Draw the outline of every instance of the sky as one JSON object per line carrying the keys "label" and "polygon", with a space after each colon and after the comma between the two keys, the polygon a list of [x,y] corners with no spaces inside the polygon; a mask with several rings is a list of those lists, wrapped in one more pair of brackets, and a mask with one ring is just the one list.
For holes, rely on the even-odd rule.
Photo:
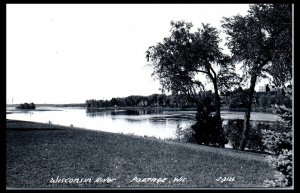
{"label": "sky", "polygon": [[[114,97],[124,97],[132,95],[141,95],[145,96],[161,92],[159,82],[151,76],[152,70],[145,57],[145,53],[149,46],[155,45],[166,37],[170,35],[170,22],[181,20],[192,22],[194,31],[204,23],[209,23],[222,32],[221,23],[222,17],[228,17],[239,14],[243,15],[247,14],[249,4],[7,4],[7,35],[6,39],[7,43],[6,84],[6,95],[8,104],[15,103],[33,102],[38,104],[45,103],[51,104],[78,103],[83,103],[88,99],[110,99]],[[224,53],[228,52],[224,46]],[[225,36],[221,34],[222,39]]]}

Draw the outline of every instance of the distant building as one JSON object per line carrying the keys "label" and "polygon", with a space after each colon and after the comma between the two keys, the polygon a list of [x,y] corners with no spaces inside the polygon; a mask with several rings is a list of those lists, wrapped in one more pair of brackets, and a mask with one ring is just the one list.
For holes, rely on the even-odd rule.
{"label": "distant building", "polygon": [[266,92],[266,86],[260,86],[259,88],[259,92]]}
{"label": "distant building", "polygon": [[265,84],[264,86],[260,86],[259,88],[259,92],[264,92],[275,91],[276,89],[277,88],[273,85]]}

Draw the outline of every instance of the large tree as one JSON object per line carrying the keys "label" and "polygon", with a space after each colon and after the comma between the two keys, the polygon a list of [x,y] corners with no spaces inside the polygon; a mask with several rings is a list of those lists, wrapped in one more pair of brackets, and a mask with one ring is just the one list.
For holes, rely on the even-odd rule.
{"label": "large tree", "polygon": [[292,80],[292,6],[289,4],[254,4],[256,5],[251,5],[247,15],[243,16],[238,15],[230,18],[224,18],[223,25],[228,36],[229,41],[227,44],[232,53],[232,58],[238,62],[242,62],[243,66],[244,77],[250,78],[250,82],[247,109],[245,116],[242,138],[240,145],[240,150],[244,150],[246,143],[249,127],[252,102],[255,90],[254,89],[258,79],[267,74],[272,75],[275,86],[283,86],[288,81]]}
{"label": "large tree", "polygon": [[213,85],[215,100],[215,116],[219,122],[218,126],[223,134],[221,122],[220,107],[221,106],[219,93],[219,89],[223,89],[229,87],[235,80],[234,71],[234,67],[231,65],[229,57],[223,54],[219,45],[220,40],[218,31],[213,27],[207,24],[203,24],[202,28],[193,33],[191,31],[192,23],[183,21],[171,22],[171,23],[171,35],[163,39],[163,42],[149,48],[146,53],[147,60],[151,62],[151,64],[154,70],[153,75],[158,78],[162,86],[163,91],[166,90],[171,92],[174,94],[185,94],[196,103],[200,103],[198,96],[199,91],[205,90],[204,85],[199,78],[198,74],[204,74]]}

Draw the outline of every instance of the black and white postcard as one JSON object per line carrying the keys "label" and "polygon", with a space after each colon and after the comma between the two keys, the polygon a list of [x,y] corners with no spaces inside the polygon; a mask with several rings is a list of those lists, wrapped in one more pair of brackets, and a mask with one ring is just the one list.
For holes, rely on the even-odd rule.
{"label": "black and white postcard", "polygon": [[293,94],[294,86],[293,65],[294,58],[293,45],[294,29],[293,4],[6,4],[6,189],[121,189],[264,189],[294,189],[294,148]]}

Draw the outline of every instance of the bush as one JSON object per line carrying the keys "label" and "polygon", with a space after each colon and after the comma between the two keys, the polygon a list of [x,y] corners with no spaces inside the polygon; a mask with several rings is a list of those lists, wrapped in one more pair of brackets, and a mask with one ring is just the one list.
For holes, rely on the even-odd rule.
{"label": "bush", "polygon": [[233,149],[238,149],[240,145],[241,135],[242,135],[243,123],[245,121],[236,119],[237,120],[228,120],[228,122],[224,127],[225,135],[231,145],[232,145]]}
{"label": "bush", "polygon": [[249,132],[248,139],[246,145],[246,147],[250,150],[261,152],[264,152],[265,148],[265,147],[262,140],[263,139],[262,136],[261,130],[256,127],[257,126],[252,126]]}
{"label": "bush", "polygon": [[276,155],[280,155],[283,149],[292,150],[292,135],[293,137],[292,128],[292,111],[288,109],[284,106],[281,106],[275,105],[275,112],[279,114],[282,118],[284,121],[283,123],[278,121],[270,128],[263,128],[262,130],[263,138],[263,142],[266,149],[267,150],[271,153],[275,154]]}
{"label": "bush", "polygon": [[[239,149],[242,134],[243,128],[244,120],[234,119],[236,120],[228,120],[228,122],[225,126],[225,135],[228,140],[234,149]],[[251,124],[250,123],[250,127],[246,144],[246,148],[256,151],[264,151],[265,148],[262,141],[262,134],[260,129],[258,128],[264,127],[266,126],[259,123],[255,125]]]}
{"label": "bush", "polygon": [[285,124],[286,127],[290,129],[292,128],[292,117],[293,119],[292,109],[285,108],[287,107],[283,105],[279,106],[280,105],[274,105],[273,108],[275,108],[274,113],[276,113],[284,120]]}
{"label": "bush", "polygon": [[184,129],[178,125],[175,132],[176,138],[179,141],[183,141],[189,143],[196,143],[195,139],[193,137],[194,133],[192,129],[188,128]]}
{"label": "bush", "polygon": [[25,104],[21,104],[16,107],[18,109],[35,109],[36,107],[34,103],[29,103],[31,104],[27,103],[23,103]]}
{"label": "bush", "polygon": [[192,137],[194,141],[198,144],[212,145],[213,146],[224,147],[224,146],[227,142],[223,132],[222,124],[222,120],[215,116],[212,116],[211,113],[213,109],[211,105],[212,101],[211,97],[204,96],[201,101],[197,106],[196,122],[195,124],[191,126],[192,132]]}
{"label": "bush", "polygon": [[278,155],[281,153],[282,149],[292,150],[292,132],[286,132],[280,133],[269,130],[262,130],[263,138],[263,143],[266,149],[267,150],[271,153]]}
{"label": "bush", "polygon": [[269,165],[276,170],[274,175],[274,179],[270,180],[266,180],[264,181],[264,185],[268,187],[281,187],[292,186],[292,181],[293,177],[292,168],[293,163],[292,156],[292,150],[289,150],[285,149],[281,151],[278,157],[274,158],[273,159],[270,155],[268,158]]}
{"label": "bush", "polygon": [[287,123],[285,123],[281,121],[276,121],[275,123],[271,124],[272,125],[268,128],[265,128],[263,129],[270,130],[281,133],[284,132],[288,132],[293,130],[290,129],[292,128],[288,126]]}
{"label": "bush", "polygon": [[274,153],[277,157],[275,158],[269,157],[268,160],[271,167],[275,169],[274,179],[270,180],[264,180],[264,184],[269,187],[281,187],[292,186],[292,178],[293,180],[292,171],[292,167],[293,163],[292,159],[293,155],[292,148],[292,142],[293,144],[292,137],[293,133],[292,132],[292,111],[284,106],[275,105],[276,112],[282,117],[285,123],[284,127],[290,132],[284,132],[280,133],[273,131],[267,130],[263,130],[264,136],[263,140],[265,145],[268,150]]}

